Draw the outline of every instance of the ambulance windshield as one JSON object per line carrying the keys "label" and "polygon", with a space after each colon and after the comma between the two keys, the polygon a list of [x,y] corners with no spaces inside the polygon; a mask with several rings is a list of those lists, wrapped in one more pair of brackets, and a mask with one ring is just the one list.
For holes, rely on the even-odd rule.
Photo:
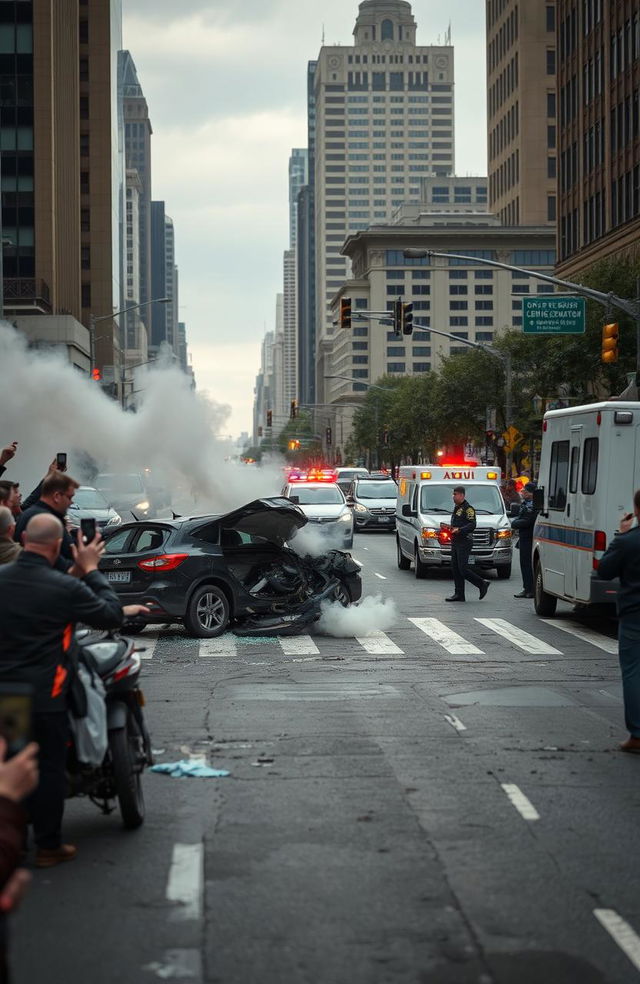
{"label": "ambulance windshield", "polygon": [[[445,512],[449,514],[453,511],[453,489],[461,483],[455,482],[450,483],[424,484],[421,489],[420,508],[420,513],[438,513]],[[466,486],[466,499],[478,514],[499,514],[504,512],[504,504],[498,488],[492,485],[474,484]]]}

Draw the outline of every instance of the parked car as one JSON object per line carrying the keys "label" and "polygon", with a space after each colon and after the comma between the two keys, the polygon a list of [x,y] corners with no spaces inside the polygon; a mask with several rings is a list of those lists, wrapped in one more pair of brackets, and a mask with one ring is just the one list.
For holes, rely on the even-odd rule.
{"label": "parked car", "polygon": [[287,498],[258,499],[228,514],[126,523],[107,538],[100,568],[126,604],[145,604],[151,612],[146,621],[154,623],[182,622],[190,634],[199,637],[217,637],[231,625],[238,634],[293,634],[320,616],[320,601],[329,598],[347,605],[360,599],[362,589],[358,565],[344,552],[332,551],[318,558],[302,557],[287,545],[308,521],[302,510]]}
{"label": "parked car", "polygon": [[353,545],[354,524],[352,512],[347,504],[345,495],[333,480],[334,476],[323,472],[316,477],[296,479],[291,479],[283,489],[282,494],[300,507],[314,529],[327,539],[328,543],[335,548],[349,550]]}
{"label": "parked car", "polygon": [[129,513],[137,520],[152,518],[156,515],[156,507],[153,496],[143,474],[134,472],[127,473],[99,473],[95,480],[96,486],[125,520]]}
{"label": "parked car", "polygon": [[75,492],[73,501],[68,511],[67,516],[70,525],[74,528],[78,528],[82,519],[94,519],[96,523],[96,529],[103,533],[120,525],[122,521],[121,516],[110,504],[102,493],[96,489],[89,486],[80,486]]}
{"label": "parked car", "polygon": [[395,481],[387,476],[375,477],[369,477],[357,478],[351,485],[347,499],[347,503],[352,507],[356,530],[395,530],[395,516],[398,487]]}
{"label": "parked car", "polygon": [[369,471],[363,467],[340,467],[335,469],[335,482],[346,495],[354,479],[361,477],[368,477]]}

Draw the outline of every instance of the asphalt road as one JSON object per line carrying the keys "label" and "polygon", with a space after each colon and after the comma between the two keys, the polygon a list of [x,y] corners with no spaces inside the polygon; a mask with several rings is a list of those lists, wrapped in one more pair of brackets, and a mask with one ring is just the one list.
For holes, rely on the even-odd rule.
{"label": "asphalt road", "polygon": [[359,534],[352,553],[362,564],[366,592],[396,599],[396,624],[375,637],[336,639],[315,635],[285,642],[226,638],[213,646],[190,639],[178,628],[146,633],[144,680],[153,744],[162,762],[198,755],[232,775],[211,781],[146,775],[147,823],[134,834],[122,831],[117,816],[104,817],[89,803],[71,801],[66,810],[66,837],[80,847],[75,863],[38,873],[12,933],[16,984],[87,982],[94,984],[145,984],[162,979],[191,984],[619,984],[640,981],[640,854],[637,850],[640,758],[617,752],[617,742],[625,737],[613,622],[603,616],[586,622],[563,606],[554,622],[537,619],[530,601],[513,599],[520,578],[494,583],[482,603],[470,586],[465,606],[443,603],[453,586],[445,573],[421,582],[396,567],[393,536]]}

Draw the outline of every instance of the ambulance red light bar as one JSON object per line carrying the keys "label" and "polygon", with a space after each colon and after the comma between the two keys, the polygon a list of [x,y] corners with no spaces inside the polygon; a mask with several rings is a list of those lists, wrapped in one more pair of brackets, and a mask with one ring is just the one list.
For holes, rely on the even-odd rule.
{"label": "ambulance red light bar", "polygon": [[465,461],[461,462],[441,462],[440,467],[464,469],[479,467],[477,461]]}

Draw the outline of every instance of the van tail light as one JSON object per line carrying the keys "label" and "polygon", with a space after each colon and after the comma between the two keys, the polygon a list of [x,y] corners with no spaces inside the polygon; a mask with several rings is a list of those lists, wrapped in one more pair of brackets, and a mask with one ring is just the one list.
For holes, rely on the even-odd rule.
{"label": "van tail light", "polygon": [[603,531],[596,531],[594,538],[594,551],[605,551],[607,547],[606,538],[606,533]]}
{"label": "van tail light", "polygon": [[188,558],[189,554],[163,554],[144,560],[138,562],[138,567],[143,570],[148,571],[153,571],[157,570],[164,571],[170,571],[175,569]]}

